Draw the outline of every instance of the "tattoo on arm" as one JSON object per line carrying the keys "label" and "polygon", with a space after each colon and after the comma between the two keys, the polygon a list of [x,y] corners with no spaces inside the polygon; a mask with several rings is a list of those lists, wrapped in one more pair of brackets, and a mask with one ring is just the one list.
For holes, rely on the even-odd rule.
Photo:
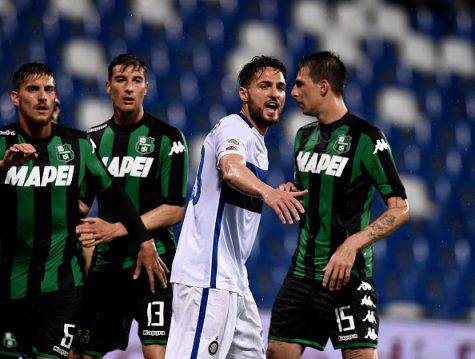
{"label": "tattoo on arm", "polygon": [[369,231],[368,236],[371,241],[371,244],[375,242],[383,236],[387,231],[391,229],[391,228],[395,222],[395,216],[391,215],[386,215],[378,219],[372,224],[369,227]]}

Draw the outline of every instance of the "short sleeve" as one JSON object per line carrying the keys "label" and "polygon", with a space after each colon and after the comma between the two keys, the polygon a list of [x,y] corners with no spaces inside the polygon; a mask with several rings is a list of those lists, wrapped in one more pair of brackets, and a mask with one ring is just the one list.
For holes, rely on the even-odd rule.
{"label": "short sleeve", "polygon": [[219,167],[219,162],[222,157],[229,154],[236,154],[240,155],[246,159],[247,157],[247,145],[250,135],[250,129],[245,123],[244,126],[241,119],[235,118],[237,119],[229,119],[220,123],[215,130],[214,135],[215,138],[217,167]]}
{"label": "short sleeve", "polygon": [[185,139],[182,133],[178,129],[174,134],[169,137],[163,137],[161,144],[158,171],[160,172],[158,176],[161,196],[165,204],[167,204],[183,206],[185,204],[187,183],[188,163],[188,147]]}
{"label": "short sleeve", "polygon": [[393,156],[388,141],[384,135],[379,129],[376,128],[367,134],[363,134],[361,139],[363,148],[362,159],[363,165],[371,179],[380,193],[382,197],[386,200],[391,197],[399,197],[406,198],[406,192],[398,174]]}

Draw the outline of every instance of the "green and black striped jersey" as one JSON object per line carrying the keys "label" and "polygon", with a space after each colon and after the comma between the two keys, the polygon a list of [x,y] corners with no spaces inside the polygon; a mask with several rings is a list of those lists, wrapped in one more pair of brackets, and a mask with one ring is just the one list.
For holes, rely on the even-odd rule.
{"label": "green and black striped jersey", "polygon": [[[141,215],[163,204],[183,206],[185,202],[188,165],[188,148],[183,134],[176,128],[146,113],[140,121],[131,125],[117,125],[112,118],[108,121],[98,126],[91,128],[88,132],[91,138],[98,148],[98,154],[110,173],[129,196],[137,210]],[[95,248],[92,264],[95,271],[99,271],[116,266],[123,268],[129,268],[135,265],[139,248],[137,243],[130,245],[125,237],[115,239],[111,243],[101,245]],[[174,255],[176,244],[172,227],[157,230],[150,233],[154,238],[159,256],[165,253]],[[118,221],[112,214],[111,208],[98,197],[99,217],[111,222]],[[86,203],[91,204],[92,198],[85,198]]]}
{"label": "green and black striped jersey", "polygon": [[17,143],[31,143],[39,155],[22,166],[16,166],[0,171],[0,194],[2,203],[0,211],[0,291],[2,299],[18,299],[38,294],[68,289],[82,285],[84,274],[84,262],[80,243],[74,230],[79,220],[79,192],[86,182],[94,182],[96,187],[103,191],[109,190],[112,184],[112,180],[104,167],[93,152],[93,148],[85,133],[58,125],[53,124],[51,136],[43,140],[31,139],[16,122],[0,129],[0,159],[3,159],[7,149]]}
{"label": "green and black striped jersey", "polygon": [[[294,179],[297,187],[301,189],[308,189],[308,193],[304,198],[305,215],[301,216],[297,248],[293,256],[290,271],[293,276],[322,280],[324,268],[338,246],[353,234],[365,228],[370,222],[370,210],[375,188],[379,191],[383,198],[398,197],[406,198],[405,190],[399,178],[387,139],[378,128],[348,112],[339,120],[328,125],[324,125],[314,122],[299,129],[296,136],[294,149],[295,167]],[[358,252],[351,275],[359,277],[373,277],[373,252],[370,246]]]}

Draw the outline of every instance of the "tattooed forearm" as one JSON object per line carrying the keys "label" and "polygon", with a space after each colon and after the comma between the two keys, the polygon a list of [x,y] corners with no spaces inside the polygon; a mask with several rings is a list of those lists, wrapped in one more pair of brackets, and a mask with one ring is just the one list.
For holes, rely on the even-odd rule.
{"label": "tattooed forearm", "polygon": [[392,231],[396,218],[392,215],[385,215],[373,222],[368,228],[368,237],[371,241],[370,245],[375,242]]}

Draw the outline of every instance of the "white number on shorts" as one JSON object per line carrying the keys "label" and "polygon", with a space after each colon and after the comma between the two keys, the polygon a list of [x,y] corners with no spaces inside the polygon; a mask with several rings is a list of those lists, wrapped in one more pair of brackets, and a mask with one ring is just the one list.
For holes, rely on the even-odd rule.
{"label": "white number on shorts", "polygon": [[71,329],[75,327],[75,325],[69,324],[64,324],[64,336],[61,341],[61,346],[65,348],[70,349],[73,339],[73,334],[69,333],[69,329]]}
{"label": "white number on shorts", "polygon": [[164,324],[164,302],[162,301],[156,301],[148,303],[147,313],[148,321],[148,326],[163,326]]}
{"label": "white number on shorts", "polygon": [[[354,319],[352,315],[345,315],[344,310],[351,308],[349,307],[351,306],[346,306],[344,307],[336,308],[335,311],[336,318],[338,326],[339,331],[341,332],[354,330],[355,328]],[[347,321],[346,320],[348,321],[348,326],[343,327],[343,321]]]}

